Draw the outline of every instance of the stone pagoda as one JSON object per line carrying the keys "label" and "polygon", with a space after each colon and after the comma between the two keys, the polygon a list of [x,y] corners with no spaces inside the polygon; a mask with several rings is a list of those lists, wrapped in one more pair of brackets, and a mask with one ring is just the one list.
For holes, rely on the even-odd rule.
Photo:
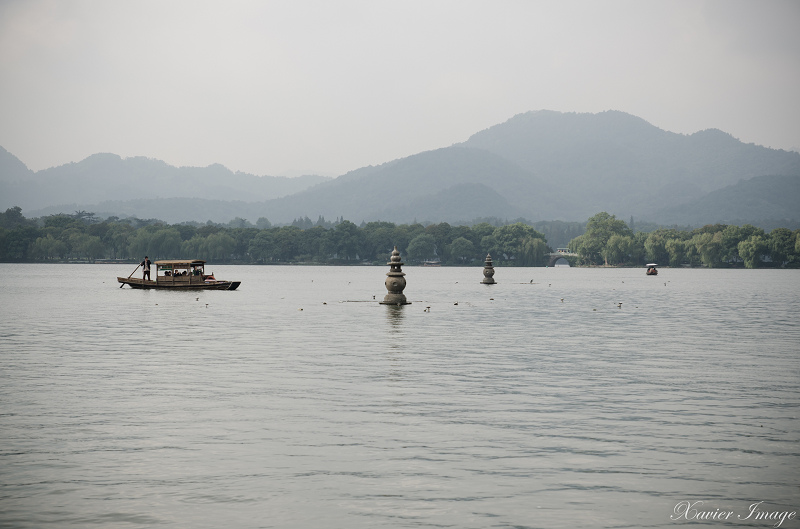
{"label": "stone pagoda", "polygon": [[395,245],[389,262],[390,270],[386,275],[385,285],[388,292],[380,303],[386,305],[406,305],[412,303],[407,301],[406,296],[402,293],[406,286],[405,273],[402,272],[401,267],[404,263],[400,259],[400,255]]}
{"label": "stone pagoda", "polygon": [[491,255],[487,254],[485,265],[483,271],[484,279],[480,282],[483,284],[494,284],[496,283],[493,277],[495,272],[493,267]]}

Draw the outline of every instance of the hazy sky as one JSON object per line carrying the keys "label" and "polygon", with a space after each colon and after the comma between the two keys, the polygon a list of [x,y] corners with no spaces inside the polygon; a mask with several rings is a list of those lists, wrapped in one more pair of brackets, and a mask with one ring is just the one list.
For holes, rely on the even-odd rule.
{"label": "hazy sky", "polygon": [[440,1],[322,0],[250,1],[0,0],[0,144],[34,170],[76,161],[98,152],[157,158],[174,165],[204,166],[218,162],[233,170],[272,175],[311,172],[332,175],[464,141],[473,133],[530,110],[597,112],[612,109],[634,114],[661,128],[683,134],[716,127],[746,142],[786,149],[800,149],[800,3],[796,0],[543,1],[465,0]]}

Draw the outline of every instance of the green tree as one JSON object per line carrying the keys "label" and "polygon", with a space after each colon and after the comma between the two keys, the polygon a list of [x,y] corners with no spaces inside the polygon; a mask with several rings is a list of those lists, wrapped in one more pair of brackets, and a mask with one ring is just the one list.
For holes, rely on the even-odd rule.
{"label": "green tree", "polygon": [[614,235],[618,235],[626,237],[632,237],[633,233],[623,220],[617,219],[615,215],[611,215],[606,212],[600,212],[587,220],[586,232],[580,238],[580,240],[574,248],[584,262],[598,264],[602,261],[606,264],[608,264],[602,254],[609,239]]}
{"label": "green tree", "polygon": [[102,239],[109,251],[113,259],[129,257],[128,249],[130,245],[130,240],[136,230],[130,224],[124,223],[113,223]]}
{"label": "green tree", "polygon": [[702,263],[709,267],[717,267],[720,265],[722,253],[721,232],[719,231],[715,233],[705,232],[699,233],[692,238],[692,242],[697,250]]}
{"label": "green tree", "polygon": [[300,228],[293,226],[286,226],[276,229],[274,235],[273,257],[278,261],[289,262],[295,260],[297,253],[299,240],[301,232]]}
{"label": "green tree", "polygon": [[394,245],[398,245],[398,248],[406,249],[408,240],[405,243],[396,241],[395,236],[397,227],[393,224],[388,222],[370,222],[365,225],[363,229],[364,233],[364,244],[363,257],[369,259],[377,259],[384,262],[390,255]]}
{"label": "green tree", "polygon": [[[476,246],[481,246],[481,242],[483,238],[489,236],[493,234],[496,227],[486,222],[476,224],[471,227],[472,237],[470,238]],[[489,250],[484,248],[480,248],[483,250]]]}
{"label": "green tree", "polygon": [[450,224],[446,222],[444,222],[437,224],[432,224],[425,228],[425,232],[433,236],[437,255],[441,260],[445,260],[447,256],[446,248],[452,240],[451,231],[452,233],[452,228]]}
{"label": "green tree", "polygon": [[75,233],[70,238],[70,244],[73,255],[79,258],[83,258],[91,260],[103,257],[105,251],[105,247],[99,237],[89,235],[85,233]]}
{"label": "green tree", "polygon": [[695,245],[691,240],[683,241],[685,254],[685,258],[686,262],[688,262],[690,266],[699,266],[700,262],[701,262],[700,255]]}
{"label": "green tree", "polygon": [[197,254],[188,254],[183,252],[183,247],[180,234],[176,228],[168,228],[163,225],[150,225],[138,229],[129,239],[128,251],[128,255],[140,258],[146,255],[152,259],[161,258],[175,258],[184,255],[191,256],[193,259]]}
{"label": "green tree", "polygon": [[545,260],[544,256],[547,251],[547,245],[544,239],[541,238],[525,237],[520,245],[519,254],[519,264],[522,266],[542,266]]}
{"label": "green tree", "polygon": [[261,230],[250,242],[248,249],[248,254],[257,261],[263,262],[268,261],[272,257],[274,244],[272,230]]}
{"label": "green tree", "polygon": [[765,236],[764,231],[751,225],[747,224],[742,226],[730,225],[724,227],[720,232],[721,260],[725,262],[736,263],[744,259],[739,253],[738,248],[739,243],[754,235]]}
{"label": "green tree", "polygon": [[800,230],[798,230],[794,232],[795,242],[794,251],[795,249],[795,254],[796,256],[800,256]]}
{"label": "green tree", "polygon": [[768,238],[768,243],[770,256],[773,262],[783,266],[787,263],[794,252],[794,247],[795,243],[793,233],[788,228],[778,228],[771,231]]}
{"label": "green tree", "polygon": [[229,221],[227,226],[230,228],[252,228],[255,226],[247,220],[237,216],[233,220]]}
{"label": "green tree", "polygon": [[171,226],[179,232],[181,240],[184,241],[188,240],[195,236],[198,232],[198,228],[196,226],[189,224],[180,224]]}
{"label": "green tree", "polygon": [[[544,252],[540,250],[540,244],[535,242],[534,239],[541,239],[546,249],[545,236],[530,226],[521,222],[495,228],[493,232],[490,241],[491,247],[487,251],[495,251],[497,259],[516,260],[521,265],[526,261],[541,261]],[[529,259],[524,258],[525,252],[532,252]],[[537,253],[541,253],[541,257],[537,257]]]}
{"label": "green tree", "polygon": [[738,244],[738,253],[742,258],[746,268],[757,268],[762,262],[761,258],[768,250],[768,243],[767,239],[759,235],[752,235]]}
{"label": "green tree", "polygon": [[25,224],[31,224],[22,214],[22,210],[19,206],[15,206],[7,209],[4,213],[0,213],[0,227],[8,229],[12,229]]}
{"label": "green tree", "polygon": [[187,258],[193,258],[201,259],[206,256],[205,247],[206,238],[197,234],[190,239],[183,241],[181,244],[181,255]]}
{"label": "green tree", "polygon": [[225,232],[235,240],[235,245],[232,253],[233,259],[239,260],[243,260],[247,258],[249,245],[251,241],[260,230],[253,227],[248,227],[244,228],[237,228],[228,230]]}
{"label": "green tree", "polygon": [[[416,223],[411,225],[403,224],[399,225],[394,228],[392,239],[392,245],[389,251],[389,256],[394,246],[397,246],[398,250],[402,255],[406,255],[409,251],[407,250],[411,240],[418,235],[424,232],[424,227],[421,225]],[[379,256],[383,259],[389,257],[385,256]]]}
{"label": "green tree", "polygon": [[345,220],[335,226],[329,235],[332,241],[333,251],[340,259],[352,260],[358,257],[358,251],[362,244],[362,237],[361,230],[352,222]]}
{"label": "green tree", "polygon": [[68,249],[66,243],[55,238],[51,234],[47,234],[46,237],[38,237],[31,248],[31,253],[34,258],[47,260],[59,258],[62,259],[66,256]]}
{"label": "green tree", "polygon": [[22,261],[29,259],[29,251],[35,241],[41,234],[39,230],[34,226],[23,224],[18,224],[15,228],[5,231],[2,258],[3,260]]}
{"label": "green tree", "polygon": [[427,233],[422,233],[410,241],[407,250],[408,257],[410,260],[421,261],[433,259],[437,256],[436,249],[435,240],[433,236]]}
{"label": "green tree", "polygon": [[160,229],[151,235],[149,242],[149,248],[146,255],[150,256],[154,256],[162,258],[177,258],[181,257],[182,241],[180,233],[177,229],[169,227]]}
{"label": "green tree", "polygon": [[464,237],[458,237],[450,243],[449,253],[451,258],[457,262],[462,263],[468,262],[474,258],[475,248],[472,241]]}
{"label": "green tree", "polygon": [[228,234],[223,232],[217,232],[206,237],[205,246],[205,258],[212,260],[229,260],[234,252],[236,245],[236,240]]}
{"label": "green tree", "polygon": [[492,234],[486,235],[482,237],[480,242],[481,254],[485,253],[493,255],[499,258],[501,253],[499,244],[495,237],[493,233]]}
{"label": "green tree", "polygon": [[322,262],[326,261],[328,256],[325,252],[326,242],[329,236],[329,230],[322,226],[316,225],[308,229],[301,231],[298,237],[298,253],[297,258],[301,261],[315,261]]}
{"label": "green tree", "polygon": [[648,236],[644,243],[645,255],[646,259],[655,263],[663,263],[669,259],[666,247],[667,238],[663,232],[659,230],[656,230],[648,235]]}
{"label": "green tree", "polygon": [[[138,257],[143,257],[146,255],[150,256],[149,250],[150,246],[151,233],[144,228],[139,228],[129,239],[128,255]],[[154,253],[152,257],[156,257]]]}
{"label": "green tree", "polygon": [[51,215],[44,218],[44,226],[64,229],[71,228],[83,228],[83,224],[79,220],[72,216],[63,214],[57,214],[55,215]]}
{"label": "green tree", "polygon": [[629,259],[630,249],[633,244],[633,237],[614,234],[608,240],[602,252],[606,264],[611,264],[616,265],[624,263]]}
{"label": "green tree", "polygon": [[640,265],[645,263],[645,252],[644,244],[649,234],[642,232],[638,232],[634,234],[629,251],[631,264]]}
{"label": "green tree", "polygon": [[678,267],[684,262],[686,255],[686,246],[684,242],[676,238],[671,238],[666,241],[665,245],[665,249],[669,258],[669,265],[672,267]]}

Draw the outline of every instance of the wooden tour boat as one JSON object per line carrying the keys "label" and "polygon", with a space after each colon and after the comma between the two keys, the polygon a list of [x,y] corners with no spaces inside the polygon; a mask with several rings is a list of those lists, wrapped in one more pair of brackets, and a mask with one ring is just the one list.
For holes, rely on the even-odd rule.
{"label": "wooden tour boat", "polygon": [[657,265],[658,264],[652,263],[646,265],[647,267],[646,275],[656,275],[658,274]]}
{"label": "wooden tour boat", "polygon": [[155,280],[147,280],[140,278],[128,277],[118,277],[118,282],[136,289],[161,289],[184,290],[190,289],[217,290],[235,290],[240,285],[241,281],[228,281],[218,280],[211,274],[205,274],[204,270],[205,260],[160,260],[154,262],[155,268]]}

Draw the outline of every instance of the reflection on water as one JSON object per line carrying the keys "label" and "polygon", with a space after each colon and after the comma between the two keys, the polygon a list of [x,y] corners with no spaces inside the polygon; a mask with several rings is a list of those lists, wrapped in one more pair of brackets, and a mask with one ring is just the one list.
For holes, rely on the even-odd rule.
{"label": "reflection on water", "polygon": [[669,518],[678,502],[692,500],[745,514],[751,502],[764,500],[765,507],[798,510],[800,382],[800,275],[797,271],[663,270],[657,278],[646,277],[643,270],[593,270],[571,268],[496,269],[496,286],[481,285],[481,268],[406,268],[408,306],[383,306],[384,267],[213,267],[219,276],[243,281],[238,291],[188,293],[120,290],[114,279],[129,272],[111,265],[0,265],[0,403],[0,468],[3,480],[0,526],[205,527],[675,527]]}
{"label": "reflection on water", "polygon": [[407,306],[395,305],[384,305],[388,321],[390,326],[389,329],[396,332],[402,329],[404,314],[404,310],[411,310],[411,308]]}

